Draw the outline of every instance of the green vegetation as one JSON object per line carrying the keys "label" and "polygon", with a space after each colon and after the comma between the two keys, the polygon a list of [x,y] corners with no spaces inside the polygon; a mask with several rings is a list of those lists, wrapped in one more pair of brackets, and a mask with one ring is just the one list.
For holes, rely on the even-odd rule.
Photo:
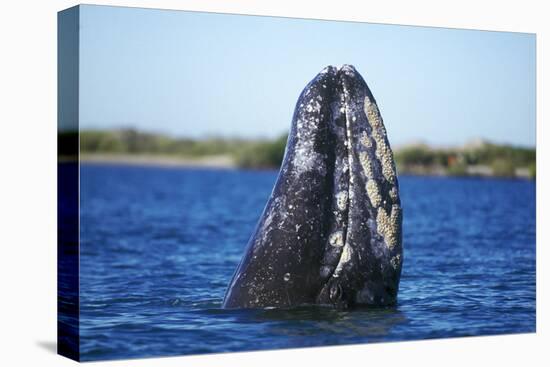
{"label": "green vegetation", "polygon": [[534,161],[530,163],[527,168],[528,169],[528,173],[529,177],[534,178],[536,177],[536,162]]}
{"label": "green vegetation", "polygon": [[395,151],[396,164],[400,173],[423,174],[429,174],[489,176],[512,177],[518,176],[534,178],[536,173],[536,153],[535,149],[505,145],[499,145],[486,142],[477,143],[455,148],[437,149],[422,145],[409,146]]}
{"label": "green vegetation", "polygon": [[464,176],[468,175],[468,169],[466,165],[462,163],[456,163],[446,168],[446,173],[451,176]]}
{"label": "green vegetation", "polygon": [[122,155],[128,155],[171,156],[189,159],[213,156],[229,156],[239,167],[248,168],[278,168],[282,161],[287,138],[286,134],[275,140],[256,140],[219,138],[215,137],[202,139],[175,138],[160,134],[142,132],[132,129],[122,130],[89,130],[80,132],[80,150],[82,154],[89,155],[97,154]]}
{"label": "green vegetation", "polygon": [[506,160],[501,158],[499,158],[491,162],[491,166],[493,174],[493,175],[503,177],[511,177],[515,176],[515,168],[511,161]]}
{"label": "green vegetation", "polygon": [[[282,162],[287,139],[286,134],[272,140],[263,139],[213,138],[197,139],[175,138],[160,134],[142,132],[131,129],[102,131],[96,130],[81,131],[80,136],[80,150],[83,155],[102,154],[112,156],[122,155],[167,156],[178,158],[195,159],[219,156],[225,156],[237,166],[244,168],[278,168]],[[434,148],[427,145],[419,144],[395,149],[394,153],[399,173],[429,175],[450,175],[463,176],[468,175],[513,177],[517,176],[534,178],[536,174],[536,153],[534,149],[494,144],[486,142],[477,143],[453,148]],[[60,135],[60,154],[65,141],[75,141]]]}
{"label": "green vegetation", "polygon": [[285,134],[273,141],[267,141],[252,143],[236,151],[235,157],[237,165],[244,168],[278,168],[282,162],[288,136]]}
{"label": "green vegetation", "polygon": [[432,149],[426,145],[416,145],[414,146],[409,146],[395,151],[394,153],[397,164],[404,167],[413,166],[420,166],[424,167],[438,165],[446,166],[450,155],[445,151]]}

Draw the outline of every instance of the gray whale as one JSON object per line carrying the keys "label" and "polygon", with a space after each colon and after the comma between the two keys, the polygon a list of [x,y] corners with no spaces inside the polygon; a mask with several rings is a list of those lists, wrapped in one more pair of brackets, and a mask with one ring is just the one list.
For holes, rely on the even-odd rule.
{"label": "gray whale", "polygon": [[345,65],[340,68],[329,66],[322,70],[303,90],[297,102],[282,166],[275,186],[238,267],[227,289],[223,303],[223,308],[282,308],[314,304],[344,308],[356,306],[388,306],[396,303],[403,258],[402,239],[402,213],[395,164],[384,126],[374,97],[363,79],[353,66]]}

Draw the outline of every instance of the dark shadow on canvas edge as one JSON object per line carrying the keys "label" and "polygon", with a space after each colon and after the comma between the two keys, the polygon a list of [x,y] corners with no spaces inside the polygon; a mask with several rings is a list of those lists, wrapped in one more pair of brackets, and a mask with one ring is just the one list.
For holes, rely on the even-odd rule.
{"label": "dark shadow on canvas edge", "polygon": [[51,353],[57,354],[57,342],[52,340],[38,340],[40,341],[36,341],[36,345],[37,345],[43,349]]}

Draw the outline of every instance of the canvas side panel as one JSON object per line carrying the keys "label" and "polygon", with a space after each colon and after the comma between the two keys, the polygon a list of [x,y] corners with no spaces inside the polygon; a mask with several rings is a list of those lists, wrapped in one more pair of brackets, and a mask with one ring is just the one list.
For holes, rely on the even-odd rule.
{"label": "canvas side panel", "polygon": [[78,361],[80,357],[79,348],[79,159],[79,118],[79,6],[64,10],[58,13],[58,187],[58,230],[58,269],[57,286],[58,304],[57,309],[58,315],[57,342],[59,354]]}

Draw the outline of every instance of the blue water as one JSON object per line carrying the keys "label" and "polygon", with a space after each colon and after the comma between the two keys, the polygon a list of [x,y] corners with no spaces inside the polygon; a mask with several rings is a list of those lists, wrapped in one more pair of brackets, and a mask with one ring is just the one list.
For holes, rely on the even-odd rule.
{"label": "blue water", "polygon": [[494,334],[535,332],[535,182],[525,180],[417,177],[399,177],[404,216],[404,264],[397,307],[388,309],[337,310],[309,307],[287,310],[220,310],[225,289],[236,267],[276,179],[276,172],[161,168],[86,164],[81,167],[81,209],[80,312],[81,356],[83,360],[109,359],[376,342]]}

